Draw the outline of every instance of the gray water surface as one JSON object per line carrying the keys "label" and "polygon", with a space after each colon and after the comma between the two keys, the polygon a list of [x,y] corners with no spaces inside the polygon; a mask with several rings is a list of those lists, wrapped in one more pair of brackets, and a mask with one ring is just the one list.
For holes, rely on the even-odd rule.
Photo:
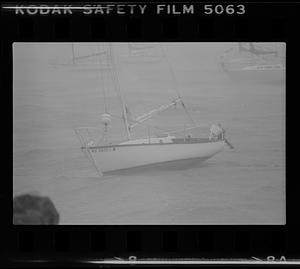
{"label": "gray water surface", "polygon": [[[226,129],[228,139],[235,146],[234,150],[227,149],[201,164],[193,162],[178,166],[144,168],[100,177],[81,151],[79,143],[72,128],[80,126],[96,126],[101,128],[100,117],[104,110],[103,90],[98,70],[73,70],[67,66],[54,66],[60,62],[70,61],[70,44],[40,43],[14,43],[14,76],[13,185],[13,195],[36,191],[51,198],[59,211],[61,224],[264,224],[285,224],[285,84],[238,83],[229,79],[218,66],[218,55],[235,44],[225,43],[171,43],[163,45],[177,80],[177,86],[195,121],[204,126],[202,135],[208,136],[210,124],[221,122]],[[135,116],[169,102],[176,96],[168,69],[163,63],[141,63],[129,62],[126,52],[127,44],[115,45],[118,56],[119,81],[129,107]],[[156,123],[162,127],[168,126],[177,128],[185,119],[180,110],[172,109],[162,113]],[[120,114],[119,102],[114,94],[106,92],[111,109]],[[112,133],[124,135],[122,123],[112,124]],[[81,44],[81,54],[84,48],[90,49],[92,44]]]}

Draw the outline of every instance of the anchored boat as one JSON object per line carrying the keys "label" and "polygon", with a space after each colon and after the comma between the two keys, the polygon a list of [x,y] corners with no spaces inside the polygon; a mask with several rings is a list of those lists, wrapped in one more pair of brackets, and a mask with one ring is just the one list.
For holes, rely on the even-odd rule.
{"label": "anchored boat", "polygon": [[102,62],[99,61],[99,58],[105,57],[105,52],[101,46],[92,45],[88,46],[84,43],[66,43],[66,52],[64,57],[60,57],[49,63],[53,68],[71,71],[94,71],[99,72],[99,70],[107,68],[107,66],[103,66]]}
{"label": "anchored boat", "polygon": [[[222,150],[227,143],[232,147],[226,139],[224,131],[221,126],[213,125],[209,137],[192,137],[186,133],[190,130],[200,128],[195,123],[177,89],[176,88],[177,97],[172,102],[165,104],[142,115],[134,118],[131,114],[127,105],[119,83],[116,69],[115,57],[113,51],[113,45],[109,43],[108,48],[107,58],[111,65],[110,71],[114,82],[114,87],[119,96],[122,109],[122,116],[118,119],[122,119],[127,138],[117,143],[109,141],[108,129],[111,122],[116,116],[109,112],[105,104],[105,110],[101,117],[101,121],[104,127],[102,131],[104,133],[98,141],[89,137],[90,127],[83,127],[74,129],[82,145],[81,149],[86,155],[95,167],[100,175],[104,172],[114,171],[158,163],[191,159],[198,159],[199,163],[210,158]],[[181,104],[181,106],[193,124],[193,126],[187,128],[185,125],[181,130],[168,131],[156,137],[150,134],[137,138],[132,138],[132,133],[136,126],[143,125],[148,121],[162,112],[176,106]],[[175,135],[180,133],[184,134],[180,137]],[[175,77],[171,70],[171,74],[175,80]]]}
{"label": "anchored boat", "polygon": [[231,78],[238,81],[257,82],[275,83],[279,82],[284,81],[285,77],[285,58],[283,48],[269,49],[271,48],[259,48],[257,44],[249,43],[244,44],[240,42],[237,51],[233,48],[226,51],[221,57],[220,64],[224,72]]}

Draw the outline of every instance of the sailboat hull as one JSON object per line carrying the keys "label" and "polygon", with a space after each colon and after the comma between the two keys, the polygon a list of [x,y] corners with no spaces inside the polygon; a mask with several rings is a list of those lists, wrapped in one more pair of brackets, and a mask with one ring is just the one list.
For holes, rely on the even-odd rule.
{"label": "sailboat hull", "polygon": [[100,171],[105,172],[118,170],[148,165],[158,163],[191,159],[206,160],[222,150],[225,145],[225,141],[214,141],[216,142],[196,143],[175,143],[153,144],[123,145],[118,145],[103,147],[92,147],[88,148],[94,163]]}
{"label": "sailboat hull", "polygon": [[230,78],[240,81],[253,82],[277,83],[278,82],[284,81],[285,77],[285,73],[284,69],[278,70],[273,70],[245,69],[234,69],[232,70],[228,70],[226,71]]}

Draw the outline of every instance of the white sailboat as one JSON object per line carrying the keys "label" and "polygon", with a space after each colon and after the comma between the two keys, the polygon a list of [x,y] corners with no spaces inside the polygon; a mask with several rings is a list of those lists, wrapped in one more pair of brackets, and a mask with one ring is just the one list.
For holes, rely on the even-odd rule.
{"label": "white sailboat", "polygon": [[[128,105],[125,103],[125,99],[120,88],[116,71],[116,66],[111,43],[108,52],[111,62],[111,70],[113,73],[114,86],[121,100],[122,112],[122,118],[127,137],[125,140],[118,143],[109,143],[108,128],[114,116],[105,109],[105,113],[102,114],[101,119],[104,126],[103,136],[99,142],[82,135],[82,131],[89,132],[89,127],[82,127],[75,130],[80,140],[82,146],[81,148],[101,175],[106,172],[125,169],[159,163],[192,159],[198,159],[199,163],[213,156],[222,150],[227,143],[231,146],[225,137],[222,129],[215,126],[219,131],[218,133],[211,129],[210,137],[194,137],[186,136],[186,132],[190,129],[194,129],[200,127],[195,124],[189,128],[185,128],[181,130],[169,131],[165,134],[157,137],[152,136],[148,132],[148,136],[137,138],[132,138],[132,133],[135,127],[144,124],[155,115],[177,105],[181,105],[192,121],[193,121],[181,97],[176,89],[178,97],[170,103],[161,106],[133,119],[129,113]],[[184,133],[183,137],[178,137],[172,134]]]}
{"label": "white sailboat", "polygon": [[105,53],[100,46],[88,46],[84,43],[65,43],[68,49],[66,54],[62,57],[60,57],[49,63],[53,68],[66,70],[73,71],[94,71],[98,72],[100,68],[104,69],[108,67],[99,60],[101,57],[105,57]]}
{"label": "white sailboat", "polygon": [[148,43],[144,43],[146,42],[140,43],[135,43],[128,43],[128,57],[126,62],[129,63],[154,63],[154,64],[161,61],[164,57],[163,56],[163,52],[160,45],[157,43],[152,43],[154,42]]}
{"label": "white sailboat", "polygon": [[256,82],[264,82],[268,83],[284,81],[285,77],[285,66],[284,59],[285,61],[284,50],[282,47],[274,47],[276,48],[259,46],[259,45],[251,43],[239,43],[238,51],[232,48],[224,53],[221,57],[220,65],[226,74],[231,78],[235,80],[243,81]]}

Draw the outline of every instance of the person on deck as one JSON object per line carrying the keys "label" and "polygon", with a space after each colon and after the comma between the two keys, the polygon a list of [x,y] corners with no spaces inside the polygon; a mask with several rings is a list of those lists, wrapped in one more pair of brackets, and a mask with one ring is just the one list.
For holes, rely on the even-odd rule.
{"label": "person on deck", "polygon": [[218,140],[222,140],[224,136],[224,130],[221,126],[221,124],[215,125],[214,123],[212,126],[211,124],[210,131],[209,140],[217,141]]}
{"label": "person on deck", "polygon": [[225,129],[222,127],[220,123],[218,123],[218,127],[222,130],[221,131],[218,138],[220,140],[224,140],[225,138]]}

